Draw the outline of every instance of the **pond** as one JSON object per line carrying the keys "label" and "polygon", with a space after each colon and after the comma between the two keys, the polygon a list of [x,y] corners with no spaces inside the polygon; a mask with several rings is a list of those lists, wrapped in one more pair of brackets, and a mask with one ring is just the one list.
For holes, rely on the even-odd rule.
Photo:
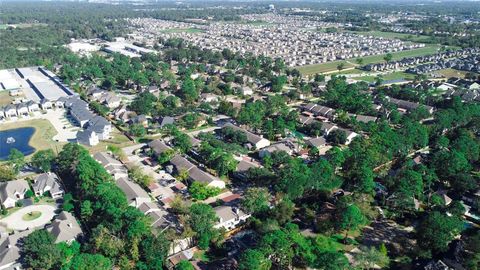
{"label": "pond", "polygon": [[0,160],[5,160],[7,159],[11,149],[15,148],[21,152],[25,155],[29,155],[35,152],[35,148],[29,145],[29,142],[35,132],[35,128],[31,127],[26,127],[24,128],[10,129],[8,130],[0,131]]}

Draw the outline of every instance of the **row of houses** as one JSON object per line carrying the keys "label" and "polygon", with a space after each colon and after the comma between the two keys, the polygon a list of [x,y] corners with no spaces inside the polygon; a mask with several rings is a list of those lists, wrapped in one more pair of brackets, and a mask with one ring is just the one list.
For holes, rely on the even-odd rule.
{"label": "row of houses", "polygon": [[[4,208],[11,208],[15,207],[17,202],[24,199],[26,195],[27,191],[31,190],[29,184],[26,180],[22,179],[8,181],[0,184],[0,199],[2,204]],[[44,173],[35,177],[33,180],[32,188],[35,195],[38,196],[47,195],[55,199],[63,197],[64,191],[60,183],[57,175],[53,173]]]}
{"label": "row of houses", "polygon": [[[186,173],[190,181],[202,183],[210,187],[225,188],[225,182],[217,177],[210,174],[211,173],[206,172],[199,168],[191,162],[186,158],[178,154],[169,161],[174,167],[177,173]],[[174,150],[168,146],[162,141],[157,139],[149,143],[148,145],[153,151],[156,156],[159,156],[163,153]]]}
{"label": "row of houses", "polygon": [[127,167],[121,162],[105,152],[98,152],[93,155],[94,159],[101,164],[114,179],[116,184],[122,191],[126,197],[129,205],[138,209],[147,216],[151,218],[153,228],[164,228],[169,226],[168,212],[152,201],[150,195],[138,184],[129,179]]}

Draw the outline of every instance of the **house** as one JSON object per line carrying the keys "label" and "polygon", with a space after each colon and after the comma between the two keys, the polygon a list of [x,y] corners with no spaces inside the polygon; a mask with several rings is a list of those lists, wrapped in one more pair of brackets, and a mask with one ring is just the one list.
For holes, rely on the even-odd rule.
{"label": "house", "polygon": [[98,136],[99,140],[105,140],[109,138],[112,130],[112,126],[110,122],[103,117],[96,115],[98,116],[93,116],[88,122],[87,126],[87,130],[95,131],[95,132]]}
{"label": "house", "polygon": [[292,155],[297,152],[298,152],[300,148],[298,144],[289,140],[284,140],[286,141],[279,142],[271,145],[260,150],[259,153],[260,158],[262,158],[268,155],[270,155],[274,152],[283,151],[287,153],[288,155]]}
{"label": "house", "polygon": [[324,122],[323,121],[321,129],[324,135],[326,136],[330,134],[330,132],[336,129],[338,129],[339,128],[335,125],[330,123]]}
{"label": "house", "polygon": [[19,105],[18,103],[16,107],[17,111],[17,115],[21,115],[25,116],[29,114],[29,112],[28,107],[26,103],[20,103]]}
{"label": "house", "polygon": [[23,180],[16,180],[0,183],[0,197],[2,205],[6,208],[10,208],[15,207],[16,201],[24,199],[26,193],[30,188],[27,181]]}
{"label": "house", "polygon": [[43,110],[52,109],[53,107],[53,105],[51,101],[46,99],[42,99],[40,102],[40,105]]}
{"label": "house", "polygon": [[98,144],[99,142],[99,138],[96,132],[91,130],[87,130],[83,131],[79,131],[77,134],[77,143],[82,144],[88,146],[94,146]]}
{"label": "house", "polygon": [[135,182],[131,181],[127,178],[121,178],[116,181],[116,185],[123,191],[127,198],[128,203],[129,205],[137,208],[143,203],[147,202],[151,202],[151,200],[149,196],[145,190],[137,184]]}
{"label": "house", "polygon": [[174,124],[175,121],[173,117],[165,116],[166,117],[161,117],[158,119],[159,127],[162,128],[166,125],[170,124]]}
{"label": "house", "polygon": [[77,221],[74,216],[70,212],[62,211],[56,218],[51,225],[46,228],[55,238],[55,243],[65,242],[69,244],[78,239],[83,235],[83,232]]}
{"label": "house", "polygon": [[26,104],[28,108],[29,112],[33,112],[41,110],[40,109],[40,108],[39,104],[36,103],[32,101],[27,102]]}
{"label": "house", "polygon": [[84,101],[78,98],[71,98],[65,103],[68,108],[69,108],[69,112],[73,119],[78,123],[80,127],[84,127],[94,116],[94,115],[88,108],[88,104]]}
{"label": "house", "polygon": [[99,98],[98,99],[99,102],[107,106],[108,108],[113,109],[118,107],[119,105],[120,107],[121,100],[115,93],[111,92],[103,92]]}
{"label": "house", "polygon": [[44,173],[37,176],[34,180],[34,182],[32,186],[34,192],[36,196],[40,196],[47,192],[49,192],[50,196],[54,199],[60,198],[64,195],[64,191],[59,182],[59,180],[58,176],[54,173],[48,172],[49,173]]}
{"label": "house", "polygon": [[20,260],[19,262],[22,242],[21,240],[28,235],[34,231],[32,230],[26,230],[21,232],[16,232],[12,234],[8,235],[2,234],[0,237],[0,270],[7,270],[5,269],[12,270],[23,269]]}
{"label": "house", "polygon": [[138,208],[141,212],[150,217],[152,221],[152,227],[155,228],[165,228],[165,226],[168,226],[168,222],[166,218],[168,214],[168,212],[162,208],[158,207],[158,205],[152,202],[143,202]]}
{"label": "house", "polygon": [[132,118],[131,119],[132,124],[139,124],[146,128],[147,126],[148,128],[148,119],[146,115],[139,115]]}
{"label": "house", "polygon": [[158,139],[157,139],[148,143],[148,145],[152,150],[157,157],[161,155],[163,153],[169,151],[173,151],[173,149],[165,144],[164,142]]}
{"label": "house", "polygon": [[5,117],[12,117],[17,116],[17,110],[15,106],[11,104],[8,104],[8,105],[4,107],[4,111]]}
{"label": "house", "polygon": [[236,169],[234,173],[234,176],[242,180],[246,179],[247,175],[247,172],[252,168],[258,168],[262,166],[257,162],[254,162],[254,160],[248,157],[243,157],[238,163]]}
{"label": "house", "polygon": [[203,171],[189,161],[185,158],[179,155],[175,155],[169,162],[176,168],[177,173],[186,172],[190,180],[203,183],[210,187],[225,188],[225,182],[218,178],[213,176],[208,173]]}
{"label": "house", "polygon": [[261,149],[266,147],[270,145],[270,141],[258,135],[252,133],[246,130],[234,125],[230,123],[227,123],[222,127],[225,128],[229,127],[235,130],[244,132],[246,134],[247,140],[249,143],[257,149]]}
{"label": "house", "polygon": [[327,144],[326,139],[323,137],[315,137],[317,138],[312,138],[305,140],[306,144],[312,147],[317,148],[321,148],[326,146]]}
{"label": "house", "polygon": [[222,205],[224,206],[215,207],[214,210],[218,218],[218,222],[213,226],[216,228],[223,228],[229,231],[244,223],[251,215],[244,212],[240,209],[236,207],[232,206]]}
{"label": "house", "polygon": [[104,152],[98,152],[93,155],[94,159],[104,166],[104,167],[109,174],[112,175],[115,180],[117,180],[121,178],[127,178],[128,176],[128,170],[124,165],[124,164],[119,161],[108,154]]}

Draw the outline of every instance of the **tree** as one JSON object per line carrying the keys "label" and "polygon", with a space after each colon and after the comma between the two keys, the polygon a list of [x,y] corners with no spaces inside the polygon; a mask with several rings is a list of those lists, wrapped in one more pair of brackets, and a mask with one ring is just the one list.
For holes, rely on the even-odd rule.
{"label": "tree", "polygon": [[349,262],[347,258],[343,253],[335,251],[328,251],[326,252],[322,252],[318,254],[316,259],[313,265],[316,269],[329,270],[343,270],[350,269],[349,266],[350,266]]}
{"label": "tree", "polygon": [[22,252],[24,260],[27,266],[36,269],[51,269],[56,267],[60,265],[61,259],[61,255],[60,251],[56,248],[55,243],[55,239],[53,235],[49,232],[43,229],[37,230],[26,236],[23,240]]}
{"label": "tree", "polygon": [[347,136],[345,131],[340,129],[336,129],[332,131],[327,135],[327,141],[328,141],[334,145],[336,146],[341,144],[345,144],[347,140]]}
{"label": "tree", "polygon": [[0,166],[0,182],[8,181],[12,180],[16,177],[16,173],[15,172],[12,168],[12,166],[5,164],[1,165]]}
{"label": "tree", "polygon": [[194,268],[192,264],[187,260],[182,260],[175,266],[175,270],[194,270]]}
{"label": "tree", "polygon": [[88,270],[92,269],[101,270],[107,270],[112,269],[113,264],[112,263],[109,258],[107,258],[99,254],[95,254],[81,253],[73,258],[71,262],[70,267],[67,269],[76,270]]}
{"label": "tree", "polygon": [[242,207],[248,212],[254,214],[261,214],[266,212],[269,208],[269,202],[270,194],[266,188],[258,188],[252,187],[254,188],[248,188],[245,192],[242,203]]}
{"label": "tree", "polygon": [[183,83],[180,90],[181,96],[186,103],[191,103],[195,101],[198,97],[198,91],[197,91],[193,80],[189,77],[187,77],[183,82]]}
{"label": "tree", "polygon": [[271,263],[269,259],[260,250],[252,249],[248,249],[241,255],[239,263],[239,269],[242,270],[269,270],[271,267]]}
{"label": "tree", "polygon": [[342,62],[337,65],[337,69],[338,71],[342,71],[345,67],[345,63]]}
{"label": "tree", "polygon": [[141,137],[145,135],[146,134],[146,130],[144,126],[141,124],[131,124],[129,128],[129,133],[134,136],[137,137]]}
{"label": "tree", "polygon": [[195,203],[191,205],[189,213],[188,224],[196,234],[196,239],[197,237],[199,247],[203,249],[208,248],[210,241],[215,237],[216,231],[213,227],[218,219],[212,207],[209,205],[201,203]]}
{"label": "tree", "polygon": [[393,55],[391,53],[387,53],[384,57],[383,59],[387,62],[389,62],[393,59]]}
{"label": "tree", "polygon": [[31,164],[35,167],[43,172],[47,172],[51,171],[52,164],[55,158],[55,155],[52,149],[47,149],[49,150],[40,150],[35,153],[32,157]]}
{"label": "tree", "polygon": [[358,58],[355,60],[358,65],[363,65],[364,59],[362,58]]}
{"label": "tree", "polygon": [[389,258],[383,253],[378,250],[374,247],[364,247],[366,248],[361,248],[361,252],[355,255],[355,259],[358,264],[363,269],[374,269],[375,265],[377,265],[383,268],[389,265]]}
{"label": "tree", "polygon": [[265,253],[269,255],[269,258],[274,266],[274,269],[287,269],[291,266],[294,255],[294,251],[292,247],[292,242],[288,234],[281,230],[276,230],[266,234],[261,240],[259,246]]}
{"label": "tree", "polygon": [[366,219],[365,217],[359,208],[355,204],[351,204],[345,208],[341,214],[338,226],[339,226],[340,229],[345,230],[345,236],[344,240],[347,241],[348,237],[348,234],[350,230],[355,230],[361,225],[365,223]]}
{"label": "tree", "polygon": [[462,229],[463,225],[462,221],[458,217],[452,216],[448,216],[437,211],[434,211],[427,215],[427,216],[420,224],[417,230],[417,234],[418,244],[426,250],[429,250],[435,253],[439,252],[443,252],[448,249],[448,245]]}
{"label": "tree", "polygon": [[26,162],[25,161],[25,157],[23,153],[18,150],[14,148],[13,147],[10,151],[8,158],[8,162],[11,166],[16,174],[20,173],[19,172],[24,166]]}
{"label": "tree", "polygon": [[203,183],[195,181],[190,186],[188,190],[192,197],[193,198],[197,200],[204,200],[210,197],[211,197],[215,196],[219,194],[221,190],[220,188],[212,187],[207,186],[205,183]]}

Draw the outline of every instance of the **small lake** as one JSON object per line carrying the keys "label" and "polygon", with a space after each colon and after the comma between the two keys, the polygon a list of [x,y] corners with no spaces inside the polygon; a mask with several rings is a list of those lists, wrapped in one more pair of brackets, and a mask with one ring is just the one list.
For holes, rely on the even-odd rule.
{"label": "small lake", "polygon": [[[35,152],[35,148],[29,145],[29,142],[35,132],[35,128],[31,127],[26,127],[24,128],[10,129],[8,130],[0,131],[0,160],[6,160],[8,157],[11,149],[15,148],[20,151],[26,156],[31,154]],[[8,138],[13,138],[15,142],[7,143]]]}

